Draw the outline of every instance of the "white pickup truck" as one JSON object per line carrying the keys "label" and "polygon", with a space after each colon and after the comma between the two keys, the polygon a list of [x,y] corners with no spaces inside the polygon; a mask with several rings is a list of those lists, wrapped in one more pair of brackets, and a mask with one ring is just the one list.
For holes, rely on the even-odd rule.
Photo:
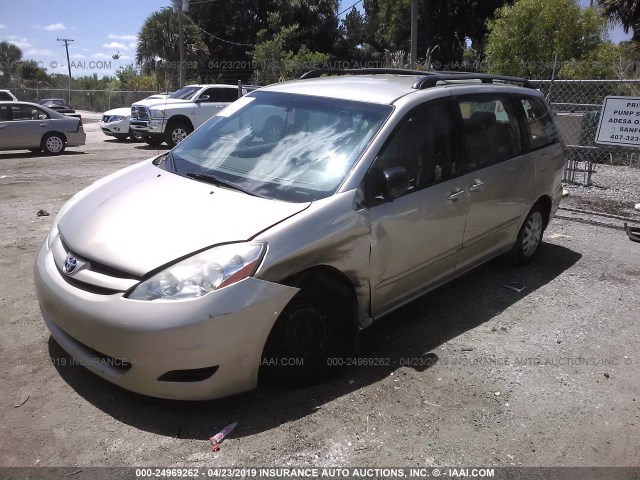
{"label": "white pickup truck", "polygon": [[156,100],[148,99],[132,104],[130,125],[131,129],[142,134],[149,145],[159,145],[164,141],[172,148],[197,128],[223,108],[247,92],[242,87],[222,84],[209,84],[207,85],[192,85],[186,86],[170,95],[165,99]]}

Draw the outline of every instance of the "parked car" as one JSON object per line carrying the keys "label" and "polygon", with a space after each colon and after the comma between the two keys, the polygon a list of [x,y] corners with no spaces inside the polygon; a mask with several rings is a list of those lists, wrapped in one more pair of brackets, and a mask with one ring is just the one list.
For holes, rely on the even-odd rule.
{"label": "parked car", "polygon": [[141,133],[134,131],[130,128],[130,108],[125,108],[114,109],[104,112],[100,122],[100,127],[105,135],[114,137],[118,140],[125,140],[130,137],[132,140],[141,141],[146,137]]}
{"label": "parked car", "polygon": [[[400,70],[356,70],[321,78],[325,71],[311,72],[302,80],[276,84],[250,93],[223,110],[170,151],[106,177],[76,195],[61,209],[36,258],[35,283],[44,321],[57,342],[90,371],[122,387],[151,396],[190,400],[222,397],[254,388],[260,374],[279,384],[298,385],[330,378],[353,358],[359,331],[392,311],[496,256],[508,254],[519,264],[528,263],[539,253],[543,232],[559,206],[565,151],[544,97],[525,80],[479,74],[432,73]],[[282,119],[277,132],[253,125],[267,117]]]}
{"label": "parked car", "polygon": [[55,155],[63,153],[66,147],[80,146],[85,144],[86,137],[80,117],[69,117],[43,106],[32,103],[11,101],[7,102],[3,101],[0,104],[0,150],[10,150],[27,149],[33,152],[43,151],[48,154]]}
{"label": "parked car", "polygon": [[209,85],[189,85],[163,98],[157,99],[151,97],[131,105],[131,128],[142,133],[146,136],[146,142],[151,145],[158,145],[165,142],[172,148],[219,111],[238,98],[238,86],[217,84]]}
{"label": "parked car", "polygon": [[17,101],[17,98],[8,90],[0,90],[0,101]]}
{"label": "parked car", "polygon": [[39,102],[39,104],[47,107],[60,113],[67,114],[71,114],[76,113],[72,107],[68,105],[66,100],[61,98],[52,98],[50,99],[44,99]]}

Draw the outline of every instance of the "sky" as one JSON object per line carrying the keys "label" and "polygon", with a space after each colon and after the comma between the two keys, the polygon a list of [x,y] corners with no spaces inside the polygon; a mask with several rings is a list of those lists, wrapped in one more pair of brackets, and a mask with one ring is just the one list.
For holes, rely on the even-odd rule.
{"label": "sky", "polygon": [[[69,46],[70,61],[73,77],[96,73],[100,76],[111,75],[120,67],[134,62],[135,54],[136,35],[147,17],[153,12],[171,4],[170,0],[116,0],[106,1],[84,0],[0,0],[0,41],[10,41],[22,49],[24,59],[35,60],[50,73],[67,73],[67,63],[64,45],[57,38],[73,39]],[[610,33],[610,39],[616,43],[630,38],[631,34],[625,34],[619,26]],[[356,0],[341,0],[341,10],[353,4]],[[583,6],[589,6],[589,0],[579,0]],[[112,57],[119,53],[118,60]]]}

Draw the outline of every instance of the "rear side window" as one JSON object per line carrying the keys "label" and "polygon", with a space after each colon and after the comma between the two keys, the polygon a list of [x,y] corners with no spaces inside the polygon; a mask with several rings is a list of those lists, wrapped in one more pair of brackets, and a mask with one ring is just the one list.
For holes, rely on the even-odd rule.
{"label": "rear side window", "polygon": [[48,119],[49,115],[42,110],[36,107],[28,105],[16,105],[12,107],[12,118],[14,121],[21,120],[37,120]]}
{"label": "rear side window", "polygon": [[519,100],[523,109],[527,133],[528,134],[532,150],[538,149],[556,142],[559,140],[558,130],[545,104],[541,99],[534,97],[524,97]]}
{"label": "rear side window", "polygon": [[11,101],[15,100],[13,98],[9,93],[0,91],[0,100],[3,101]]}
{"label": "rear side window", "polygon": [[467,164],[470,169],[480,168],[516,157],[523,152],[522,137],[517,117],[507,96],[496,94],[467,97],[460,97],[458,101],[463,122],[463,128],[467,158]]}

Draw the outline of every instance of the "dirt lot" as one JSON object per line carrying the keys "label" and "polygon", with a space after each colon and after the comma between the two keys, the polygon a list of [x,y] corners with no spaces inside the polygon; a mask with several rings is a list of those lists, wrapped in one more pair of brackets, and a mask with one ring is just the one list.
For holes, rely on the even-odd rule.
{"label": "dirt lot", "polygon": [[[305,466],[470,466],[640,466],[640,245],[629,242],[622,231],[558,219],[549,227],[542,253],[535,265],[517,270],[497,260],[400,310],[363,333],[359,354],[363,358],[391,358],[392,366],[351,368],[344,376],[328,384],[302,390],[283,390],[266,386],[231,399],[202,403],[180,403],[146,398],[117,388],[78,366],[59,366],[67,355],[54,343],[40,318],[32,280],[32,267],[37,249],[64,200],[101,176],[153,155],[156,150],[141,144],[108,140],[94,123],[84,120],[89,142],[56,158],[17,152],[0,152],[0,361],[1,466]],[[212,453],[207,439],[232,421],[240,422],[219,453]],[[528,287],[520,294],[501,287],[506,281],[523,281]],[[39,209],[50,211],[51,216],[36,217]]]}

